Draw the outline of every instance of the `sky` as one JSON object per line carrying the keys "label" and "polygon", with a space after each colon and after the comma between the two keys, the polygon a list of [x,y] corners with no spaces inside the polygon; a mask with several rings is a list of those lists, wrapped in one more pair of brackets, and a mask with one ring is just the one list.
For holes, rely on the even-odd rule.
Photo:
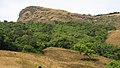
{"label": "sky", "polygon": [[56,9],[60,9],[75,13],[84,14],[89,14],[93,15],[102,14],[113,12],[120,12],[120,0],[0,0],[0,21],[5,21],[3,20],[12,21],[17,21],[17,20],[19,16],[19,12],[23,9],[28,6],[40,6],[50,8]]}

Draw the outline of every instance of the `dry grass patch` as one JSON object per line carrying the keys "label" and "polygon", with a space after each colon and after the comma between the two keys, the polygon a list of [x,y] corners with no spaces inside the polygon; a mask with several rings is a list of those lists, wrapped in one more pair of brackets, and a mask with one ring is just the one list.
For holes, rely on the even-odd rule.
{"label": "dry grass patch", "polygon": [[79,54],[79,52],[74,51],[66,49],[61,48],[57,48],[52,47],[48,48],[42,51],[44,51],[44,54],[41,55],[28,53],[15,52],[9,51],[0,51],[0,66],[3,68],[37,68],[38,65],[41,65],[42,67],[43,68],[102,68],[100,67],[104,68],[106,63],[110,62],[109,61],[109,59],[105,58],[100,56],[94,55],[96,57],[94,58],[98,60],[96,61],[89,60],[91,61],[83,60],[81,60],[81,58],[85,58],[84,55]]}
{"label": "dry grass patch", "polygon": [[45,56],[47,56],[51,59],[52,59],[56,62],[63,68],[80,68],[78,67],[83,68],[102,68],[100,67],[105,68],[103,67],[107,64],[105,63],[108,63],[110,60],[101,56],[95,55],[94,54],[94,59],[97,59],[95,61],[93,60],[88,60],[90,61],[86,60],[80,60],[86,57],[78,52],[71,50],[61,48],[57,48],[51,47],[46,49],[44,51]]}
{"label": "dry grass patch", "polygon": [[117,45],[119,48],[120,46],[120,30],[117,30],[113,31],[109,31],[109,33],[108,37],[106,41],[107,43]]}

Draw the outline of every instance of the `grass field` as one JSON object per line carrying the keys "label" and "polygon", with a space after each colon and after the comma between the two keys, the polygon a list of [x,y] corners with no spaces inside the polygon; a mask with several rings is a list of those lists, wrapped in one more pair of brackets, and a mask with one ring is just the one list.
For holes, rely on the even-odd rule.
{"label": "grass field", "polygon": [[102,68],[100,67],[104,68],[106,64],[111,60],[100,56],[94,55],[94,58],[97,60],[92,60],[86,61],[88,60],[81,60],[86,57],[84,55],[80,55],[79,52],[77,52],[70,50],[59,48],[54,48],[50,47],[52,48],[48,48],[44,50],[44,54],[40,54],[24,53],[20,52],[6,51],[1,50],[0,53],[0,67],[3,68],[37,68],[38,65],[41,65],[42,67],[43,68]]}

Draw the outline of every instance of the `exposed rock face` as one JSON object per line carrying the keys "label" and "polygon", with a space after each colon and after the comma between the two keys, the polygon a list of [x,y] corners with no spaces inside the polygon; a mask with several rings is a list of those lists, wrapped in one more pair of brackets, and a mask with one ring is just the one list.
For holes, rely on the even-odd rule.
{"label": "exposed rock face", "polygon": [[27,22],[41,22],[46,21],[44,22],[48,21],[46,22],[51,21],[67,21],[75,19],[79,19],[79,20],[83,19],[88,20],[99,21],[102,22],[100,21],[105,22],[103,21],[107,22],[111,22],[108,20],[112,18],[110,17],[117,17],[117,20],[120,16],[120,12],[116,12],[107,14],[103,14],[94,16],[82,14],[72,13],[62,10],[47,8],[46,8],[38,6],[30,6],[28,7],[27,7],[24,9],[20,11],[19,17],[17,21],[20,22],[26,23]]}
{"label": "exposed rock face", "polygon": [[17,21],[20,22],[34,22],[49,21],[67,21],[73,19],[82,19],[86,17],[87,16],[79,14],[75,13],[72,13],[62,10],[53,9],[40,7],[38,6],[31,6],[27,7],[20,12],[19,17]]}

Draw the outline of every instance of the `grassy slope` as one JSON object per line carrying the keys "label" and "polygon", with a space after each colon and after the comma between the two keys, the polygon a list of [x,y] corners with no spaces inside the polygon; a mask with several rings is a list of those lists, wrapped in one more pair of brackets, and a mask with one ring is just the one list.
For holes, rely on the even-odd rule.
{"label": "grassy slope", "polygon": [[107,39],[106,42],[109,43],[116,45],[119,47],[120,47],[120,30],[117,30],[113,31],[109,31],[109,34]]}
{"label": "grassy slope", "polygon": [[24,53],[18,52],[6,51],[2,51],[1,49],[0,54],[0,67],[3,68],[35,68],[39,65],[42,65],[43,68],[102,68],[100,67],[104,68],[105,64],[109,62],[110,60],[106,58],[100,56],[94,55],[94,57],[98,60],[94,61],[90,61],[82,60],[81,59],[86,57],[82,55],[81,55],[77,52],[70,50],[59,48],[48,48],[44,50],[44,54],[40,55],[36,54]]}
{"label": "grassy slope", "polygon": [[98,23],[99,22],[101,24],[110,24],[114,26],[118,29],[120,29],[120,13],[116,14],[109,14],[105,15],[107,14],[104,15],[104,14],[100,16],[97,16],[95,17],[99,19]]}

